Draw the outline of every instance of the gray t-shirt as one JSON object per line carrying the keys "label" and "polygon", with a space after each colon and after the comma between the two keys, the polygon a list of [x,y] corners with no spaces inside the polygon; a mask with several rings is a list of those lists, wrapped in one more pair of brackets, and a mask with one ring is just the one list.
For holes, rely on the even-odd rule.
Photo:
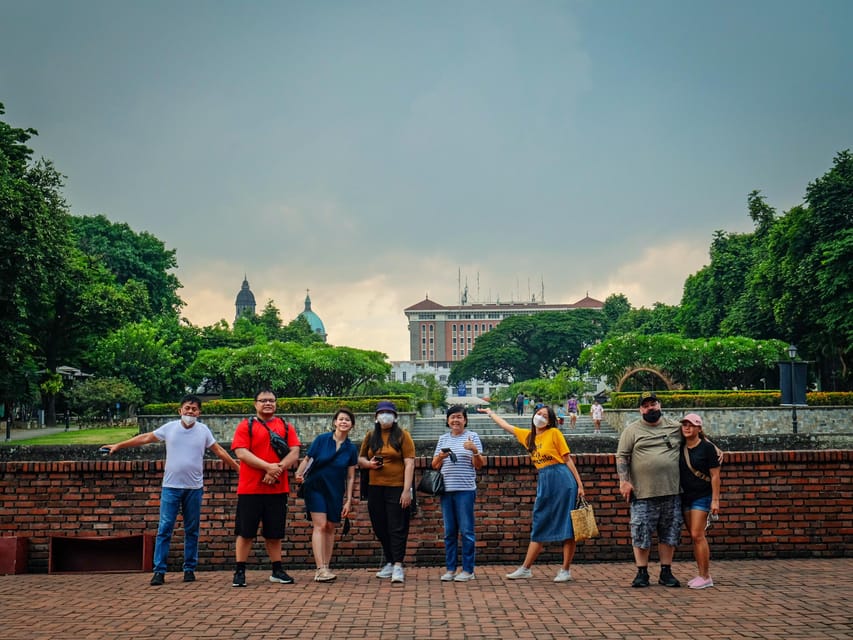
{"label": "gray t-shirt", "polygon": [[650,426],[640,419],[628,424],[620,436],[616,456],[627,458],[629,462],[630,481],[634,487],[634,497],[641,499],[680,494],[679,460],[681,441],[681,428],[679,423],[663,418],[657,426]]}
{"label": "gray t-shirt", "polygon": [[215,444],[215,439],[209,428],[204,424],[197,421],[191,428],[185,428],[180,419],[166,423],[152,432],[158,440],[165,441],[166,447],[166,460],[162,485],[169,488],[186,489],[196,489],[203,488],[203,462],[205,450]]}

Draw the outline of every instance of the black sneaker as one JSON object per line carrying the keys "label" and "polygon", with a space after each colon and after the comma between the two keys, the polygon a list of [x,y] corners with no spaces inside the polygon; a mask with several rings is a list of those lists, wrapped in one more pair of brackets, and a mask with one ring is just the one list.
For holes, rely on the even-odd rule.
{"label": "black sneaker", "polygon": [[680,583],[674,576],[671,572],[667,571],[668,572],[661,572],[658,582],[658,584],[663,585],[667,587],[671,587],[676,588],[681,586]]}
{"label": "black sneaker", "polygon": [[151,586],[159,586],[164,584],[165,580],[165,574],[157,572],[153,574],[150,583]]}
{"label": "black sneaker", "polygon": [[196,580],[195,574],[192,570],[188,570],[183,572],[183,582],[195,582]]}
{"label": "black sneaker", "polygon": [[269,580],[272,582],[284,584],[293,584],[295,580],[282,570],[281,571],[273,572],[270,576]]}
{"label": "black sneaker", "polygon": [[235,570],[232,582],[232,587],[246,587],[246,578],[244,570]]}
{"label": "black sneaker", "polygon": [[650,584],[648,573],[644,573],[638,572],[631,585],[634,588],[639,588],[648,587]]}

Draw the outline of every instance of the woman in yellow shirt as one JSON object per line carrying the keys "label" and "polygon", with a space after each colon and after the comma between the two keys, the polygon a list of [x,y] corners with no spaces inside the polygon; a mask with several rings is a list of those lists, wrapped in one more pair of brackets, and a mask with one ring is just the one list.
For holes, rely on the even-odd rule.
{"label": "woman in yellow shirt", "polygon": [[563,564],[553,582],[567,582],[572,579],[570,570],[576,546],[571,516],[578,497],[584,495],[584,487],[564,437],[557,427],[557,417],[550,407],[538,404],[531,419],[531,429],[522,429],[512,425],[489,409],[479,410],[489,416],[497,425],[514,436],[527,450],[538,473],[537,491],[533,511],[531,538],[523,564],[516,570],[505,577],[512,579],[525,579],[531,577],[531,567],[547,542],[562,542]]}

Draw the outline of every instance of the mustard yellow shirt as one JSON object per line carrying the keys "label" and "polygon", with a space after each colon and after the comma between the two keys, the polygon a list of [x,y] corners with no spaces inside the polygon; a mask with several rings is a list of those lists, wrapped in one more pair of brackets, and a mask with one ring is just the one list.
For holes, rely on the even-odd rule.
{"label": "mustard yellow shirt", "polygon": [[[539,469],[555,464],[565,464],[565,456],[571,452],[562,433],[556,428],[550,428],[537,435],[534,440],[535,448],[534,452],[530,454],[534,466]],[[532,430],[515,427],[514,432],[515,437],[523,446],[527,447],[527,439]]]}

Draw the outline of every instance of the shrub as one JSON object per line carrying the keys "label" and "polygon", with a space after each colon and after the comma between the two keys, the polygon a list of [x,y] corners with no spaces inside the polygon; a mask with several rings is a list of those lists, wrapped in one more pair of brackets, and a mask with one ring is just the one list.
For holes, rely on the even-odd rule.
{"label": "shrub", "polygon": [[[412,412],[415,403],[412,395],[369,397],[364,396],[350,397],[277,398],[277,414],[332,413],[344,405],[356,413],[373,413],[378,402],[384,400],[389,400],[395,403],[399,412]],[[224,399],[208,400],[203,402],[202,414],[215,415],[251,415],[255,413],[254,401],[251,397],[239,399]],[[143,406],[138,413],[142,415],[175,415],[180,407],[178,402],[171,403],[154,403]]]}

